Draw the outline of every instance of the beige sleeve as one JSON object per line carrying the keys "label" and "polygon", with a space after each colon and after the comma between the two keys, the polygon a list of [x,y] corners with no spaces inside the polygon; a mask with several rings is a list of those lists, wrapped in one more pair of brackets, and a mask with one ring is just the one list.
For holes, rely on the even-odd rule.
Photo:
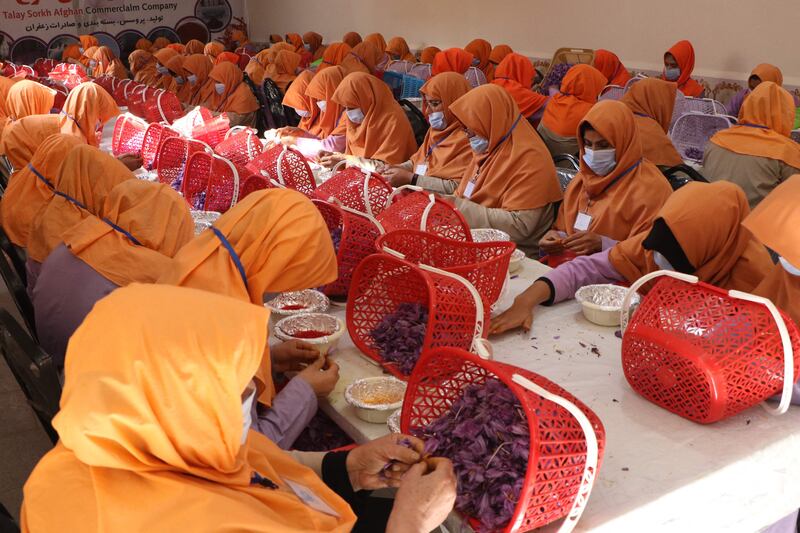
{"label": "beige sleeve", "polygon": [[457,189],[460,183],[460,180],[443,179],[435,177],[425,176],[420,176],[417,180],[416,185],[426,190],[432,192],[443,195],[452,195]]}
{"label": "beige sleeve", "polygon": [[782,182],[786,180],[793,175],[800,174],[800,169],[794,167],[782,162],[779,162],[780,168],[780,181]]}
{"label": "beige sleeve", "polygon": [[327,452],[305,452],[294,450],[287,452],[298,462],[314,471],[321,479],[322,476],[322,465],[323,459]]}

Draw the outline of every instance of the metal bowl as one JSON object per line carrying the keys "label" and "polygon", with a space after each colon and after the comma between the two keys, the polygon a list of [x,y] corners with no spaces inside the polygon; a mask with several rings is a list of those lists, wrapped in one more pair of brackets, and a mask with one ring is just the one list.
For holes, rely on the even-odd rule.
{"label": "metal bowl", "polygon": [[213,211],[202,211],[192,210],[191,215],[194,221],[195,227],[195,235],[198,235],[213,225],[213,224],[221,215],[221,213]]}
{"label": "metal bowl", "polygon": [[302,291],[286,292],[280,294],[264,304],[271,312],[276,321],[286,317],[306,313],[324,313],[329,309],[330,303],[329,298],[319,291],[312,289],[307,289]]}
{"label": "metal bowl", "polygon": [[[280,341],[299,340],[314,346],[319,352],[321,356],[325,355],[338,344],[339,340],[346,330],[346,326],[343,321],[334,316],[321,313],[303,313],[284,318],[277,322],[274,328],[275,335]],[[326,335],[310,337],[305,334],[309,332],[326,333]]]}
{"label": "metal bowl", "polygon": [[[615,327],[620,325],[620,314],[623,300],[628,290],[627,288],[615,285],[605,284],[584,286],[575,293],[575,299],[581,303],[583,313],[586,319],[595,324],[603,326]],[[639,300],[639,295],[634,295],[632,302],[636,304]]]}
{"label": "metal bowl", "polygon": [[471,229],[472,238],[474,242],[482,243],[487,242],[511,241],[510,235],[501,230],[490,228]]}
{"label": "metal bowl", "polygon": [[406,383],[394,377],[384,376],[359,379],[349,385],[345,391],[345,400],[355,408],[357,416],[368,423],[385,424],[392,413],[401,408],[406,388]]}

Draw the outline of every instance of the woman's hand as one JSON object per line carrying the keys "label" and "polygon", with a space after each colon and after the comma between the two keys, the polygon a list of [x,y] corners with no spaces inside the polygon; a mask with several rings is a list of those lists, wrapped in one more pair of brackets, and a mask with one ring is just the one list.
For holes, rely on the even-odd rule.
{"label": "woman's hand", "polygon": [[295,379],[300,378],[307,382],[314,391],[318,398],[323,398],[328,396],[334,389],[339,379],[339,368],[336,363],[327,361],[326,358],[320,357],[296,375]]}
{"label": "woman's hand", "polygon": [[578,255],[590,255],[602,251],[602,239],[600,235],[583,231],[585,232],[578,232],[564,239],[563,244],[566,249]]}
{"label": "woman's hand", "polygon": [[524,331],[528,332],[532,326],[535,307],[540,304],[550,299],[551,293],[550,285],[542,281],[536,281],[525,291],[516,297],[512,306],[497,317],[491,320],[489,331],[489,335],[502,333],[515,328],[522,327]]}
{"label": "woman's hand", "polygon": [[448,459],[440,458],[430,458],[426,462],[413,465],[404,476],[400,485],[386,529],[387,533],[428,533],[443,523],[455,505],[457,485],[452,463]]}
{"label": "woman's hand", "polygon": [[308,365],[313,363],[320,358],[319,351],[311,345],[305,342],[298,340],[292,340],[282,343],[270,349],[270,356],[273,370],[277,372],[300,371]]}
{"label": "woman's hand", "polygon": [[[374,490],[383,488],[400,486],[403,475],[415,464],[421,461],[424,444],[421,440],[414,437],[398,434],[391,434],[357,447],[350,451],[347,458],[346,464],[351,483],[355,491],[364,490]],[[406,440],[411,444],[412,448],[398,444],[402,440]]]}
{"label": "woman's hand", "polygon": [[390,166],[383,171],[382,174],[390,183],[394,187],[398,187],[411,184],[413,176],[412,172],[401,167],[397,166]]}
{"label": "woman's hand", "polygon": [[331,168],[340,162],[346,159],[346,155],[339,153],[321,152],[319,156],[319,161],[321,165],[327,168]]}
{"label": "woman's hand", "polygon": [[563,252],[563,240],[559,231],[555,230],[549,230],[539,242],[539,247],[542,252],[548,255],[557,255]]}
{"label": "woman's hand", "polygon": [[141,157],[135,154],[129,153],[118,156],[118,160],[124,164],[129,170],[133,171],[138,169],[142,167],[143,161]]}

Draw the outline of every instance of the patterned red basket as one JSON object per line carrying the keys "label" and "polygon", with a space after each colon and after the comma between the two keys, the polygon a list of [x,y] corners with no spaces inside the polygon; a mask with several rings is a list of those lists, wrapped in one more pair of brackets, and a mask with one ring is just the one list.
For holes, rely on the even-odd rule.
{"label": "patterned red basket", "polygon": [[178,136],[178,133],[167,126],[157,123],[152,123],[146,129],[142,144],[141,153],[144,168],[149,171],[157,167],[157,157],[161,142],[168,137]]}
{"label": "patterned red basket", "polygon": [[96,84],[100,86],[112,95],[114,94],[114,87],[113,82],[115,78],[107,75],[104,75],[91,80]]}
{"label": "patterned red basket", "polygon": [[112,139],[112,152],[114,156],[130,153],[140,155],[145,135],[148,125],[145,121],[129,113],[125,113],[118,118],[115,124]]}
{"label": "patterned red basket", "polygon": [[698,281],[697,277],[669,272],[657,272],[642,278],[631,287],[623,304],[623,326],[626,321],[631,298],[638,289],[655,278],[663,276],[648,293],[628,323],[623,336],[622,363],[626,378],[633,389],[650,401],[687,419],[706,424],[726,419],[767,399],[780,392],[783,399],[774,414],[782,414],[789,406],[793,386],[800,364],[793,356],[800,347],[800,338],[796,325],[767,299],[735,291],[726,291]]}
{"label": "patterned red basket", "polygon": [[83,66],[76,64],[60,63],[49,73],[48,78],[61,82],[70,90],[81,83],[88,81],[89,79]]}
{"label": "patterned red basket", "polygon": [[326,200],[334,197],[347,207],[373,216],[377,216],[384,211],[389,197],[394,189],[384,178],[377,174],[365,171],[356,167],[350,167],[333,175],[329,180],[317,187],[312,196],[317,199]]}
{"label": "patterned red basket", "polygon": [[231,135],[226,135],[226,138],[214,148],[215,153],[231,161],[235,164],[241,166],[245,166],[249,163],[262,152],[263,146],[257,136],[248,129],[235,131],[237,128],[232,128],[228,133],[235,132]]}
{"label": "patterned red basket", "polygon": [[305,158],[296,150],[283,146],[275,146],[259,155],[247,165],[249,170],[266,178],[271,187],[282,187],[294,189],[307,196],[312,196],[316,188],[316,183],[312,172]]}
{"label": "patterned red basket", "polygon": [[146,100],[144,105],[145,117],[148,122],[163,122],[169,124],[184,114],[182,105],[179,99],[174,93],[168,91],[164,91],[159,93],[156,97]]}
{"label": "patterned red basket", "polygon": [[251,174],[243,183],[240,189],[239,198],[239,202],[245,198],[250,194],[257,191],[269,188],[269,185],[266,178],[253,174]]}
{"label": "patterned red basket", "polygon": [[54,99],[53,108],[56,112],[61,111],[69,91],[61,82],[47,78],[39,78],[38,82],[43,85],[48,87],[56,91]]}
{"label": "patterned red basket", "polygon": [[487,333],[485,326],[485,312],[480,295],[471,283],[458,275],[423,264],[418,265],[387,254],[374,254],[367,257],[358,265],[353,274],[348,297],[346,312],[347,327],[354,344],[364,354],[377,361],[387,370],[401,379],[408,379],[393,363],[384,361],[372,336],[372,332],[385,317],[396,312],[402,303],[419,304],[427,308],[429,316],[421,353],[434,348],[449,347],[471,350]]}
{"label": "patterned red basket", "polygon": [[237,168],[233,163],[215,154],[210,154],[204,151],[194,153],[189,157],[183,182],[183,193],[186,200],[193,209],[197,210],[214,211],[222,213],[234,206],[238,201],[241,169]]}
{"label": "patterned red basket", "polygon": [[140,117],[144,118],[146,115],[145,105],[148,100],[156,97],[160,90],[144,85],[140,85],[133,90],[129,95],[128,100],[128,111]]}
{"label": "patterned red basket", "polygon": [[54,69],[58,65],[58,61],[54,59],[46,58],[39,58],[33,63],[33,68],[37,76],[41,78],[47,77],[48,73]]}
{"label": "patterned red basket", "polygon": [[400,254],[403,259],[436,267],[458,275],[468,280],[480,293],[485,309],[489,309],[499,298],[508,273],[510,258],[517,246],[511,242],[490,242],[480,243],[451,240],[441,236],[417,230],[395,230],[379,237],[376,242],[376,248],[385,252]]}
{"label": "patterned red basket", "polygon": [[320,200],[314,198],[312,201],[321,213],[332,236],[338,232],[338,248],[334,238],[334,243],[336,250],[338,269],[338,276],[335,281],[327,285],[322,289],[325,294],[336,299],[342,300],[347,297],[354,271],[362,260],[375,252],[375,240],[382,234],[382,229],[374,218],[349,208]]}
{"label": "patterned red basket", "polygon": [[213,148],[223,141],[227,132],[230,128],[229,124],[229,120],[225,112],[215,117],[204,122],[203,124],[195,126],[192,130],[191,138],[205,142]]}
{"label": "patterned red basket", "polygon": [[566,517],[559,531],[569,531],[575,526],[587,504],[603,456],[605,445],[605,429],[597,415],[582,402],[558,385],[532,372],[510,365],[484,359],[462,350],[447,347],[423,352],[409,380],[404,399],[400,425],[403,434],[424,428],[447,412],[471,384],[480,385],[492,378],[499,380],[512,391],[521,404],[530,430],[530,450],[525,479],[513,517],[503,531],[507,533],[532,530]]}
{"label": "patterned red basket", "polygon": [[127,106],[128,99],[128,95],[132,89],[138,85],[134,81],[129,79],[125,79],[118,83],[116,85],[112,93],[111,93],[116,102],[118,106]]}
{"label": "patterned red basket", "polygon": [[[472,238],[470,228],[463,215],[448,202],[438,197],[432,193],[428,193],[417,187],[405,186],[397,189],[389,199],[387,209],[377,217],[387,232],[403,229],[414,229],[431,233],[453,240],[471,242]],[[414,191],[398,199],[398,194],[405,189]]]}
{"label": "patterned red basket", "polygon": [[158,181],[169,185],[174,189],[179,191],[182,190],[182,184],[188,159],[194,152],[205,151],[208,153],[212,151],[210,147],[204,143],[192,139],[188,139],[181,137],[168,137],[162,141],[159,148],[157,169]]}

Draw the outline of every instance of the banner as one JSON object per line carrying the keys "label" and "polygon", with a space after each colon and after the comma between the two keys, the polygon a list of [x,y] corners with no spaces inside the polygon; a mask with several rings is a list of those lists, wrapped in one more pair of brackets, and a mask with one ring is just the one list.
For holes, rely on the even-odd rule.
{"label": "banner", "polygon": [[164,36],[172,42],[186,42],[194,38],[205,43],[222,34],[229,25],[236,26],[245,18],[245,0],[0,0],[0,59],[7,58],[16,63],[28,64],[41,57],[60,59],[62,50],[69,44],[79,44],[78,35],[93,34],[102,45],[108,46],[118,57],[126,59],[139,39],[145,37],[151,41]]}

